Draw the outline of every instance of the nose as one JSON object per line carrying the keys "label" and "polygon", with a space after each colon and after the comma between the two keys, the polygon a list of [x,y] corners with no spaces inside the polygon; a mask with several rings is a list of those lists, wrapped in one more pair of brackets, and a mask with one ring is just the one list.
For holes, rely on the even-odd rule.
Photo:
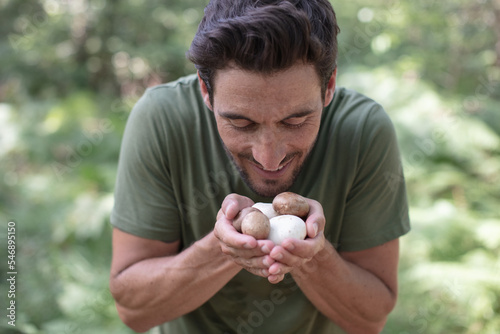
{"label": "nose", "polygon": [[266,170],[272,171],[276,170],[280,167],[280,163],[282,162],[286,155],[286,144],[282,138],[280,138],[279,134],[270,130],[260,132],[255,138],[255,142],[252,149],[253,158]]}

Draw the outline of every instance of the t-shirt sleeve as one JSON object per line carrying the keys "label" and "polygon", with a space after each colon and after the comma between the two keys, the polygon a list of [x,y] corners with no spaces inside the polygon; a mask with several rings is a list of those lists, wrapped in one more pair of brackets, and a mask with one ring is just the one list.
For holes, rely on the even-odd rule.
{"label": "t-shirt sleeve", "polygon": [[371,109],[362,127],[362,133],[357,154],[357,162],[354,180],[347,197],[344,219],[341,231],[341,239],[340,250],[347,251],[353,251],[365,249],[377,246],[401,236],[410,230],[407,199],[405,183],[395,130],[391,121],[383,109],[378,105]]}
{"label": "t-shirt sleeve", "polygon": [[174,191],[172,185],[167,151],[166,130],[162,125],[165,121],[161,115],[163,111],[146,92],[133,108],[126,125],[121,146],[115,190],[115,201],[110,220],[113,226],[123,231],[140,237],[168,242],[177,241],[180,237],[180,219]]}

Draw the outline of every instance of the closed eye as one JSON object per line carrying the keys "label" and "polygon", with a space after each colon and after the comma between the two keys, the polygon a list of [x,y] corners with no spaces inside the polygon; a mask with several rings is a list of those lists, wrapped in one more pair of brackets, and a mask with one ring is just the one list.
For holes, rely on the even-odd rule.
{"label": "closed eye", "polygon": [[230,124],[234,127],[240,129],[245,129],[250,127],[254,124],[252,121],[245,119],[229,119]]}
{"label": "closed eye", "polygon": [[299,127],[306,123],[307,118],[306,116],[303,116],[299,117],[292,117],[282,121],[282,123],[286,126],[294,128]]}
{"label": "closed eye", "polygon": [[226,120],[229,125],[236,129],[241,130],[246,130],[253,126],[254,122],[250,119],[236,113],[228,112],[218,112],[220,117],[221,117]]}

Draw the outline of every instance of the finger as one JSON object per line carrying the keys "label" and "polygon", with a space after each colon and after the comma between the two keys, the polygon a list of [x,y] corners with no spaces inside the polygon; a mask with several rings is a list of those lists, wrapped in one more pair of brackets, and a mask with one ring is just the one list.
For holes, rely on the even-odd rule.
{"label": "finger", "polygon": [[[216,237],[221,241],[221,243],[229,249],[242,250],[244,249],[249,250],[256,248],[258,244],[256,239],[254,237],[240,233],[233,227],[231,222],[226,220],[216,223],[215,233]],[[255,253],[251,255],[256,255]]]}
{"label": "finger", "polygon": [[230,247],[235,248],[242,248],[251,249],[257,247],[257,242],[255,238],[251,236],[240,233],[235,229],[232,223],[232,220],[227,219],[223,214],[216,222],[214,228],[214,235],[224,244]]}
{"label": "finger", "polygon": [[309,199],[305,198],[308,202],[310,209],[309,213],[306,219],[306,225],[307,235],[309,238],[313,238],[317,236],[319,232],[324,230],[325,223],[325,219],[323,209],[320,203],[314,200]]}
{"label": "finger", "polygon": [[[282,244],[273,248],[269,255],[273,259],[278,263],[282,264],[288,267],[297,267],[310,260],[325,246],[325,240],[323,232],[321,230],[316,237],[303,240],[289,239],[284,240]],[[270,273],[273,273],[272,269]]]}
{"label": "finger", "polygon": [[269,255],[265,255],[267,256],[250,258],[234,257],[233,260],[234,262],[243,268],[249,270],[260,270],[262,275],[269,275],[268,271],[271,266],[275,264],[275,262]]}
{"label": "finger", "polygon": [[244,269],[253,274],[257,276],[263,277],[265,278],[269,277],[269,274],[267,269],[249,268],[245,268],[244,266]]}
{"label": "finger", "polygon": [[227,219],[234,219],[241,210],[246,207],[252,206],[254,203],[250,198],[246,197],[236,194],[229,194],[224,200],[221,206],[222,211],[225,215]]}
{"label": "finger", "polygon": [[272,251],[269,256],[276,262],[269,268],[271,274],[284,273],[288,272],[292,268],[296,266],[300,266],[303,262],[308,260],[310,258],[297,255],[280,246],[276,246]]}
{"label": "finger", "polygon": [[216,220],[219,220],[224,214],[225,213],[221,210],[223,209],[219,209],[218,214],[217,212]]}
{"label": "finger", "polygon": [[[259,245],[259,246],[253,249],[249,250],[245,249],[233,249],[222,243],[221,248],[223,252],[231,257],[234,262],[240,266],[248,271],[253,273],[259,276],[266,277],[269,275],[268,269],[275,263],[275,260],[270,257],[267,253],[270,252],[265,249],[269,244],[274,245],[271,241],[265,240],[259,240]],[[261,245],[264,247],[258,247]],[[260,248],[264,248],[264,252],[262,249]]]}
{"label": "finger", "polygon": [[268,277],[268,281],[273,284],[276,284],[282,281],[283,280],[285,275],[284,274],[281,274],[277,275],[269,275]]}
{"label": "finger", "polygon": [[292,271],[293,267],[289,266],[286,265],[279,262],[275,262],[275,263],[271,265],[272,266],[268,268],[269,275],[283,275]]}
{"label": "finger", "polygon": [[267,278],[270,274],[269,271],[269,264],[266,263],[266,258],[272,263],[274,264],[274,260],[272,260],[269,256],[265,256],[265,257],[249,259],[250,260],[245,260],[241,258],[234,258],[235,263],[241,266],[242,268],[255,275]]}
{"label": "finger", "polygon": [[221,243],[221,248],[224,253],[231,256],[235,257],[239,257],[247,259],[258,257],[263,257],[269,254],[270,250],[267,249],[267,245],[261,247],[261,245],[266,243],[261,243],[261,240],[256,241],[256,247],[251,247],[253,248],[248,247],[248,242],[243,247],[230,245],[224,242]]}

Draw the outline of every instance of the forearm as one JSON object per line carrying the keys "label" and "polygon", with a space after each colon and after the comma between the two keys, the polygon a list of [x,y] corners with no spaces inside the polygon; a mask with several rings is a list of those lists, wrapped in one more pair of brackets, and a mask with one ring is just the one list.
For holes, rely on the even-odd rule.
{"label": "forearm", "polygon": [[316,255],[313,259],[291,273],[296,282],[307,297],[322,313],[349,333],[377,333],[381,331],[386,321],[387,316],[394,306],[397,292],[392,290],[380,279],[368,271],[343,259],[337,252],[330,243],[326,242],[325,248]]}
{"label": "forearm", "polygon": [[136,331],[145,331],[152,327],[176,318],[193,310],[200,306],[210,298],[241,270],[241,267],[237,266],[221,252],[218,240],[211,233],[179,254],[173,256],[153,258],[137,262],[112,278],[112,292],[115,297],[118,311],[124,322]]}

